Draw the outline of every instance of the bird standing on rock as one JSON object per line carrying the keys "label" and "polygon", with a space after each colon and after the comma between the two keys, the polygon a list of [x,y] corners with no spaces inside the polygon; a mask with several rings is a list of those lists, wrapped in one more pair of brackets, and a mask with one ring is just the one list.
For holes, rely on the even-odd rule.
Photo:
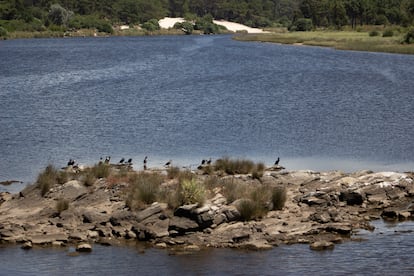
{"label": "bird standing on rock", "polygon": [[145,171],[146,169],[147,171],[147,161],[148,157],[146,155],[143,161],[144,167],[143,165]]}
{"label": "bird standing on rock", "polygon": [[119,162],[120,164],[124,163],[125,159],[126,158],[122,158]]}
{"label": "bird standing on rock", "polygon": [[274,164],[274,165],[278,165],[280,161],[280,158],[278,157]]}
{"label": "bird standing on rock", "polygon": [[170,160],[166,163],[165,164],[164,166],[166,167],[170,167],[172,162],[172,160]]}

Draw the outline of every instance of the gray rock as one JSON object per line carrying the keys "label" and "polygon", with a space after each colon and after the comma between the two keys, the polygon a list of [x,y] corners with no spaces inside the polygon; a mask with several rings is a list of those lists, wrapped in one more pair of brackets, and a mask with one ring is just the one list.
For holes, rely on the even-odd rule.
{"label": "gray rock", "polygon": [[91,252],[92,250],[92,246],[90,244],[86,243],[82,243],[80,244],[76,247],[76,251],[81,252]]}
{"label": "gray rock", "polygon": [[194,221],[188,218],[182,217],[173,216],[170,220],[169,223],[169,231],[177,231],[177,234],[181,235],[182,234],[199,230],[199,225]]}
{"label": "gray rock", "polygon": [[68,238],[67,235],[63,234],[44,234],[42,235],[34,235],[28,238],[32,242],[32,244],[42,245],[47,244],[51,244],[56,241],[68,242]]}
{"label": "gray rock", "polygon": [[197,209],[198,204],[188,204],[190,205],[185,205],[178,207],[176,211],[174,212],[174,216],[182,217],[193,218],[194,216],[194,210]]}
{"label": "gray rock", "polygon": [[310,244],[310,249],[319,251],[320,250],[329,250],[334,248],[334,244],[333,242],[325,241],[317,241]]}
{"label": "gray rock", "polygon": [[346,205],[360,205],[364,202],[364,198],[360,193],[352,191],[345,191],[340,193],[339,198],[340,201],[344,201],[348,204]]}
{"label": "gray rock", "polygon": [[136,218],[138,222],[142,221],[154,215],[162,212],[166,207],[164,204],[156,203],[152,205],[139,213]]}
{"label": "gray rock", "polygon": [[31,241],[28,241],[24,243],[21,247],[21,248],[26,250],[28,249],[32,249],[33,245]]}

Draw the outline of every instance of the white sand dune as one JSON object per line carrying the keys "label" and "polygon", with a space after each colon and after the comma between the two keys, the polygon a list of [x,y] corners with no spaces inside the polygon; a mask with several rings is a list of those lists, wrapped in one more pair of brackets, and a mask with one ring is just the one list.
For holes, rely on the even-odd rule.
{"label": "white sand dune", "polygon": [[[227,21],[221,20],[213,20],[213,23],[226,27],[229,31],[235,32],[240,31],[245,31],[248,33],[266,33],[268,32],[261,30],[263,29],[256,28],[252,28],[242,24]],[[173,27],[175,23],[180,22],[185,22],[184,18],[174,18],[166,17],[158,21],[161,28],[167,29]]]}

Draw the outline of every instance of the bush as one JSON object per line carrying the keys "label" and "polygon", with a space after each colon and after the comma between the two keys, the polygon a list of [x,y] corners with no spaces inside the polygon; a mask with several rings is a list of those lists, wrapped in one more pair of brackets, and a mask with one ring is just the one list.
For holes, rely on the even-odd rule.
{"label": "bush", "polygon": [[171,179],[178,178],[179,174],[180,176],[180,171],[179,167],[176,167],[172,166],[167,169],[167,178]]}
{"label": "bush", "polygon": [[189,35],[193,33],[194,29],[194,27],[193,23],[186,21],[184,22],[177,22],[174,26],[173,28],[176,29],[182,30],[185,34]]}
{"label": "bush", "polygon": [[41,172],[38,176],[36,183],[37,183],[37,187],[41,190],[41,195],[43,196],[50,190],[53,185],[57,183],[58,173],[57,169],[52,165],[48,165],[43,172]]}
{"label": "bush", "polygon": [[56,203],[56,209],[59,214],[65,210],[67,210],[69,207],[69,202],[67,200],[63,199],[58,199],[58,201]]}
{"label": "bush", "polygon": [[220,159],[219,159],[214,162],[214,170],[217,171],[222,171],[226,173],[231,175],[238,174],[246,174],[251,173],[255,175],[252,177],[262,177],[259,175],[263,175],[263,172],[266,166],[262,163],[255,164],[254,162],[249,160],[239,159],[233,160],[227,157],[224,158]]}
{"label": "bush", "polygon": [[109,176],[110,172],[110,168],[107,164],[101,163],[103,164],[98,164],[94,166],[90,169],[90,171],[95,178],[105,178]]}
{"label": "bush", "polygon": [[271,209],[276,210],[282,210],[285,204],[286,200],[286,191],[285,189],[280,187],[275,187],[277,188],[273,188],[271,199],[273,208]]}
{"label": "bush", "polygon": [[129,187],[127,191],[127,197],[126,202],[127,206],[131,209],[138,209],[143,207],[147,204],[150,204],[158,200],[160,190],[160,186],[163,182],[163,178],[160,174],[146,173],[142,172],[132,176],[129,181],[130,182]]}
{"label": "bush", "polygon": [[384,31],[382,36],[385,37],[392,37],[394,34],[393,30],[389,29],[388,29]]}
{"label": "bush", "polygon": [[409,44],[414,43],[414,28],[411,28],[406,34],[404,37],[404,43],[405,43]]}
{"label": "bush", "polygon": [[374,30],[369,32],[369,36],[372,37],[379,36],[380,34],[378,31]]}
{"label": "bush", "polygon": [[193,204],[198,203],[196,204],[201,205],[204,203],[205,199],[205,194],[206,192],[204,186],[199,183],[194,178],[190,180],[184,180],[181,184],[180,182],[179,191],[179,196],[181,204]]}
{"label": "bush", "polygon": [[3,38],[7,38],[8,34],[8,31],[4,28],[0,26],[0,37]]}
{"label": "bush", "polygon": [[290,31],[311,31],[313,28],[313,24],[311,19],[305,18],[300,18],[296,20],[289,28]]}
{"label": "bush", "polygon": [[158,30],[160,30],[160,26],[157,19],[150,19],[150,20],[142,24],[142,28],[148,31],[152,32]]}
{"label": "bush", "polygon": [[88,187],[93,186],[95,183],[97,179],[93,174],[94,173],[89,172],[85,174],[83,180],[83,184]]}

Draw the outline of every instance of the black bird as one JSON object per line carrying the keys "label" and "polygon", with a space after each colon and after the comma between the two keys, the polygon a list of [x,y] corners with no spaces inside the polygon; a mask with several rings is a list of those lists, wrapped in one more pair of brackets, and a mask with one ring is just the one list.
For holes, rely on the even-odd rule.
{"label": "black bird", "polygon": [[169,160],[166,164],[165,162],[165,165],[163,166],[168,167],[171,165],[172,161],[173,160]]}
{"label": "black bird", "polygon": [[143,161],[144,165],[148,164],[147,163],[147,159],[148,157],[146,155]]}
{"label": "black bird", "polygon": [[73,166],[75,164],[75,160],[71,159],[70,159],[67,164],[69,166]]}
{"label": "black bird", "polygon": [[122,158],[119,162],[121,165],[125,160],[125,158]]}
{"label": "black bird", "polygon": [[106,157],[104,162],[106,163],[104,164],[109,164],[111,158],[112,157],[108,156]]}
{"label": "black bird", "polygon": [[280,160],[280,158],[278,157],[274,164],[274,165],[278,165]]}
{"label": "black bird", "polygon": [[211,158],[207,161],[207,165],[210,165],[212,161]]}
{"label": "black bird", "polygon": [[201,163],[201,165],[205,165],[206,161],[207,162],[204,158]]}
{"label": "black bird", "polygon": [[127,163],[131,164],[132,162],[132,158],[129,158],[127,162]]}

